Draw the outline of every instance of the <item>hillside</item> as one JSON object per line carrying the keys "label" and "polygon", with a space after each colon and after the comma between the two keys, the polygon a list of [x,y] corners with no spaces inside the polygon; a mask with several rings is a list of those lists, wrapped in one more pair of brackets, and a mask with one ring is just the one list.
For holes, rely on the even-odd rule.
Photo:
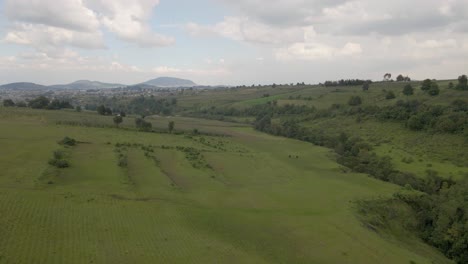
{"label": "hillside", "polygon": [[43,85],[39,85],[34,83],[26,82],[15,82],[17,83],[13,83],[2,85],[1,84],[0,89],[22,90],[41,90],[48,89],[48,87]]}
{"label": "hillside", "polygon": [[80,80],[67,84],[57,85],[53,85],[49,86],[52,88],[67,89],[107,89],[114,88],[122,87],[126,86],[122,84],[106,83],[95,81],[84,80]]}
{"label": "hillside", "polygon": [[160,77],[155,79],[154,79],[146,81],[147,82],[141,83],[143,84],[160,87],[168,87],[166,88],[175,87],[192,87],[197,85],[197,84],[190,80],[168,77]]}
{"label": "hillside", "polygon": [[[112,118],[89,112],[51,111],[14,108],[0,108],[0,167],[0,211],[5,212],[0,220],[2,238],[0,242],[2,261],[24,263],[62,263],[65,258],[68,263],[106,263],[124,259],[132,262],[201,263],[312,263],[451,263],[439,253],[418,240],[408,236],[401,242],[386,239],[372,229],[363,225],[354,215],[353,200],[377,197],[390,197],[399,187],[370,178],[363,174],[346,172],[335,160],[328,149],[299,141],[266,135],[245,125],[180,117],[170,119],[175,121],[177,131],[197,131],[230,135],[226,137],[192,134],[149,133],[133,131],[134,118],[128,116],[122,125],[125,129],[114,128]],[[49,165],[48,160],[55,157],[66,159],[70,167],[61,169]],[[165,128],[169,119],[157,117],[147,119],[156,128]],[[77,145],[67,147],[57,144],[65,135],[78,140]]]}

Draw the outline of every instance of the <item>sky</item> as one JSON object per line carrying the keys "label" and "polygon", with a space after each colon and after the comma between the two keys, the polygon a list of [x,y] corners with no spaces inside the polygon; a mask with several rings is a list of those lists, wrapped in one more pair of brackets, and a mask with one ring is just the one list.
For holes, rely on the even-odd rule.
{"label": "sky", "polygon": [[83,79],[114,83],[133,84],[163,76],[183,78],[205,85],[241,85],[302,82],[315,83],[338,79],[357,78],[379,80],[387,73],[407,75],[414,79],[453,79],[468,72],[468,0],[209,0],[0,0],[0,84],[23,81],[47,85],[65,83]]}

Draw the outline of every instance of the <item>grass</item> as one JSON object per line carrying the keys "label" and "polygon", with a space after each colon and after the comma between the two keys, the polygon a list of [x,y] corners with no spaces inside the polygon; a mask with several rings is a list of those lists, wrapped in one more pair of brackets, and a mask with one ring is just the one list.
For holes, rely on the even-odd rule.
{"label": "grass", "polygon": [[[347,173],[336,163],[330,150],[299,141],[276,137],[256,132],[244,125],[179,117],[172,117],[178,129],[190,130],[194,128],[229,135],[224,137],[202,135],[194,136],[150,133],[107,127],[57,125],[57,120],[72,120],[99,123],[105,119],[94,114],[63,111],[12,110],[0,108],[0,214],[0,263],[274,263],[411,263],[451,263],[436,251],[414,238],[385,236],[363,226],[355,214],[352,201],[380,196],[387,197],[399,189],[397,186],[379,181],[362,174]],[[68,135],[81,143],[66,149],[70,168],[56,169],[46,163],[53,152],[61,147],[56,142]],[[194,167],[192,163],[194,158],[176,147],[194,148],[211,167]],[[130,143],[126,148],[127,166],[119,167],[115,143]],[[167,118],[153,117],[154,126],[167,127]]]}

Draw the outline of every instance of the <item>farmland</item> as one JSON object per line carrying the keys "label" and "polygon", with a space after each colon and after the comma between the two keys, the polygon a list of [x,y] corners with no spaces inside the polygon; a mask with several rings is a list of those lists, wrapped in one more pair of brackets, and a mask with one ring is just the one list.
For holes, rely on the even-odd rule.
{"label": "farmland", "polygon": [[[132,129],[133,117],[126,118],[120,128],[113,127],[111,117],[103,117],[91,112],[51,111],[11,108],[0,108],[0,214],[0,263],[286,263],[451,263],[441,254],[415,237],[397,233],[381,233],[362,223],[356,215],[355,201],[383,197],[390,197],[401,187],[371,178],[364,174],[351,172],[336,162],[335,153],[329,149],[296,140],[273,136],[254,131],[249,125],[183,117],[172,117],[177,129],[188,131],[197,128],[202,133],[146,133]],[[61,170],[47,163],[56,150],[62,151],[70,166]],[[168,119],[162,117],[147,118],[156,127],[166,128]],[[73,146],[64,146],[57,143],[66,136],[79,142]],[[120,153],[126,157],[126,166],[119,166]]]}

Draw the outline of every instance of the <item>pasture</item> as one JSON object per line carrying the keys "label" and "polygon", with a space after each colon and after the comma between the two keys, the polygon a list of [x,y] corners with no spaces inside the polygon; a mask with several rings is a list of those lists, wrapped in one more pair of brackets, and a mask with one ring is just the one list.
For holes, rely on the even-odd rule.
{"label": "pasture", "polygon": [[[214,135],[182,133],[178,134],[139,132],[131,128],[134,118],[127,117],[120,128],[113,127],[111,118],[85,112],[51,111],[0,108],[0,263],[451,263],[443,255],[415,238],[397,234],[381,233],[363,225],[355,215],[354,200],[389,197],[400,187],[370,178],[364,174],[350,173],[335,162],[334,154],[331,150],[295,140],[266,135],[244,125],[179,117],[172,117],[176,124],[176,130],[210,132]],[[56,150],[61,150],[70,164],[68,168],[60,169],[49,165],[48,161]],[[167,117],[149,117],[154,127],[167,128]],[[76,139],[78,143],[74,146],[63,146],[56,143],[66,136]],[[120,157],[125,157],[126,165],[119,164]]]}

